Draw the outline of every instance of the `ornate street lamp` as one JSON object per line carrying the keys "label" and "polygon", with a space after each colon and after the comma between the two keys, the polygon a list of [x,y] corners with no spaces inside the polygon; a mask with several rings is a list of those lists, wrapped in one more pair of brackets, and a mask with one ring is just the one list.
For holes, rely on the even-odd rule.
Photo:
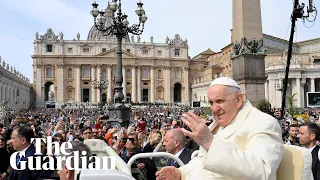
{"label": "ornate street lamp", "polygon": [[137,3],[138,7],[135,11],[139,18],[139,23],[129,26],[128,16],[123,13],[121,7],[121,0],[112,0],[112,2],[108,4],[109,8],[113,12],[111,25],[106,24],[107,19],[104,11],[98,11],[98,5],[95,1],[92,5],[93,7],[91,14],[94,18],[94,24],[97,30],[101,32],[105,36],[111,35],[115,35],[117,39],[117,66],[115,78],[116,84],[114,98],[115,103],[114,107],[109,108],[109,121],[119,122],[125,126],[129,124],[130,118],[130,108],[126,107],[123,101],[124,97],[122,83],[123,83],[122,66],[122,39],[130,33],[136,35],[141,35],[144,29],[144,25],[148,18],[145,13],[141,0]]}
{"label": "ornate street lamp", "polygon": [[102,94],[102,90],[106,89],[107,88],[109,83],[108,81],[104,81],[102,77],[102,75],[100,72],[100,77],[99,81],[94,80],[92,81],[92,85],[94,89],[99,89],[100,96],[100,100],[99,105],[100,114],[103,115],[103,109]]}

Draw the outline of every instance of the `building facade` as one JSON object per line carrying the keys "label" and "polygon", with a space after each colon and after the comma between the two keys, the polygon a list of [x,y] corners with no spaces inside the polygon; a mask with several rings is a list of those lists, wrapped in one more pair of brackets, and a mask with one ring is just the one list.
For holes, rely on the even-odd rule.
{"label": "building facade", "polygon": [[[307,92],[320,92],[320,38],[315,39],[299,42],[293,44],[293,54],[290,67],[288,86],[286,96],[293,96],[295,93],[294,100],[294,105],[297,107],[307,107]],[[272,107],[280,108],[282,103],[283,81],[284,81],[287,55],[288,43],[289,41],[265,34],[263,34],[263,48],[267,50],[267,55],[265,58],[265,70],[267,78],[265,85],[265,99],[269,101]],[[202,106],[209,106],[206,99],[207,95],[207,91],[211,81],[218,77],[232,77],[232,63],[230,55],[232,52],[232,44],[229,44],[218,52],[211,55],[207,60],[209,68],[210,67],[214,66],[222,68],[211,76],[205,76],[205,70],[202,71],[204,75],[196,80],[192,81],[192,101],[200,101]],[[288,101],[287,103],[286,107],[288,107]]]}
{"label": "building facade", "polygon": [[[294,43],[294,51],[292,57],[289,74],[288,84],[287,89],[286,96],[294,96],[294,105],[297,107],[307,107],[307,96],[308,92],[320,92],[320,38]],[[270,38],[270,44],[277,45],[279,50],[282,50],[282,53],[278,53],[270,54],[265,58],[266,68],[266,73],[268,76],[265,86],[266,99],[271,103],[272,107],[280,108],[282,102],[283,84],[285,75],[285,71],[287,58],[287,53],[286,51],[288,42],[284,40],[280,40],[277,38]],[[287,106],[288,108],[288,102],[286,102]]]}
{"label": "building facade", "polygon": [[0,55],[0,99],[1,103],[11,109],[15,110],[26,109],[30,107],[31,103],[32,92],[31,89],[32,85],[30,83],[29,79],[27,78],[22,74],[3,60],[2,59]]}
{"label": "building facade", "polygon": [[[79,32],[76,39],[70,40],[63,40],[63,33],[56,35],[52,29],[48,29],[46,33],[42,35],[36,32],[34,44],[33,66],[34,70],[34,88],[36,92],[36,107],[44,107],[47,102],[55,102],[58,108],[65,103],[74,102],[113,102],[114,88],[115,87],[114,78],[116,66],[116,50],[117,44],[116,39],[113,35],[104,36],[92,27],[86,40],[81,40]],[[189,81],[189,70],[188,41],[184,40],[177,34],[172,39],[166,38],[164,43],[153,43],[153,37],[150,38],[150,42],[141,42],[140,36],[124,37],[122,46],[123,52],[123,91],[126,99],[131,102],[166,102],[189,103],[190,90]],[[99,81],[100,77],[108,83],[107,87],[101,92],[93,87],[92,81]]]}
{"label": "building facade", "polygon": [[191,100],[193,102],[200,102],[200,107],[205,107],[209,106],[209,104],[207,98],[207,91],[211,82],[214,78],[220,77],[222,73],[222,67],[217,64],[210,61],[210,57],[212,57],[218,53],[213,52],[212,50],[208,49],[191,59],[190,63],[191,77],[190,77],[192,93]]}

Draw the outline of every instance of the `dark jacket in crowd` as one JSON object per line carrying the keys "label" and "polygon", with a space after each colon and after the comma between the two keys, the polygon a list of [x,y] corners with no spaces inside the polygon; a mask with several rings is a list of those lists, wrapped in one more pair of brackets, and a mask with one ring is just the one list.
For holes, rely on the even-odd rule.
{"label": "dark jacket in crowd", "polygon": [[[8,179],[9,180],[29,180],[48,179],[51,177],[52,171],[48,170],[31,170],[27,168],[24,170],[13,170],[10,175]],[[25,155],[25,156],[20,159],[20,162],[25,161],[27,162],[26,165],[28,165],[28,161],[28,157],[35,157],[35,147],[32,145],[26,150]],[[35,158],[33,161],[35,167],[36,160],[35,162]]]}
{"label": "dark jacket in crowd", "polygon": [[1,159],[0,163],[1,161],[0,166],[0,175],[5,172],[7,172],[8,168],[10,164],[10,154],[6,148],[5,146],[4,148],[0,148],[0,159]]}
{"label": "dark jacket in crowd", "polygon": [[320,180],[320,161],[318,157],[319,147],[320,146],[316,146],[312,151],[312,171],[314,179],[315,180]]}

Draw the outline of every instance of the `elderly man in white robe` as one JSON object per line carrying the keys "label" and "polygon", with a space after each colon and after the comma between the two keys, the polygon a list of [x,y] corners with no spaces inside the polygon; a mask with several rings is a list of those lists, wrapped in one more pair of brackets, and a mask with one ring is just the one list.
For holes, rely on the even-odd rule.
{"label": "elderly man in white robe", "polygon": [[284,146],[282,140],[282,135],[280,126],[275,118],[258,110],[249,102],[243,100],[243,95],[239,86],[232,78],[222,77],[214,80],[211,84],[208,90],[208,100],[214,117],[214,121],[208,128],[205,123],[201,118],[190,112],[184,114],[182,120],[191,130],[181,129],[184,134],[195,140],[200,146],[199,154],[187,164],[181,168],[169,167],[165,167],[156,173],[158,180],[183,180],[187,179],[194,180],[216,179],[241,180],[276,180],[276,173],[283,155]]}

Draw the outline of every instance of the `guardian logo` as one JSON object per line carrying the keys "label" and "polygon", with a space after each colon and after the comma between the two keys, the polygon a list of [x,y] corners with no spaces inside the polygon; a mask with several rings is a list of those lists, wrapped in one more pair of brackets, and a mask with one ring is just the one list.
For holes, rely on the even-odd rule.
{"label": "guardian logo", "polygon": [[[10,164],[13,169],[18,170],[23,170],[27,169],[34,170],[62,170],[62,163],[63,161],[67,169],[72,170],[91,169],[89,170],[110,169],[115,169],[115,157],[104,157],[100,158],[95,156],[87,157],[87,151],[78,152],[80,151],[66,152],[67,149],[72,150],[72,144],[69,142],[63,142],[60,146],[58,142],[52,142],[52,138],[53,137],[49,136],[45,138],[32,138],[31,143],[35,141],[35,152],[34,156],[27,157],[27,160],[21,160],[21,157],[25,157],[25,152],[16,152],[11,155],[10,160]],[[41,143],[42,141],[47,144],[47,154],[45,157],[41,152]],[[82,167],[79,167],[79,163],[81,160]],[[53,146],[55,154],[52,152]],[[87,168],[81,168],[85,166]]]}

